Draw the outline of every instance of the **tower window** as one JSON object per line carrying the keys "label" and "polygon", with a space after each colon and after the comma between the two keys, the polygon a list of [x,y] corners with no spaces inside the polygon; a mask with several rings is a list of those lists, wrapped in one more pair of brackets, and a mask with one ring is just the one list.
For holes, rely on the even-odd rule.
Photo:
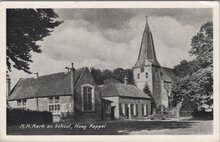
{"label": "tower window", "polygon": [[141,72],[144,72],[144,67],[142,67],[141,70]]}
{"label": "tower window", "polygon": [[155,72],[157,72],[157,68],[155,68]]}
{"label": "tower window", "polygon": [[146,71],[145,76],[147,79],[148,77],[148,73]]}
{"label": "tower window", "polygon": [[140,74],[138,72],[137,77],[137,79],[140,79]]}

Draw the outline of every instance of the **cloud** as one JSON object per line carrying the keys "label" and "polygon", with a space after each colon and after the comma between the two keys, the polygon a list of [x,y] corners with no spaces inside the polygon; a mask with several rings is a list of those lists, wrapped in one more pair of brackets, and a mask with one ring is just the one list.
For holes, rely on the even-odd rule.
{"label": "cloud", "polygon": [[180,24],[176,19],[166,16],[164,17],[153,17],[149,20],[150,22],[150,26],[154,36],[161,40],[168,46],[171,48],[185,48],[189,46],[191,41],[192,36],[198,31],[198,29],[192,26],[188,26],[188,25],[185,26]]}
{"label": "cloud", "polygon": [[212,20],[212,9],[210,8],[159,8],[161,9],[155,8],[140,8],[124,9],[126,8],[110,9],[112,8],[105,9],[99,8],[101,9],[56,9],[56,11],[62,19],[67,20],[75,20],[82,19],[88,21],[93,24],[103,29],[112,28],[119,29],[123,28],[125,22],[129,20],[133,17],[135,17],[141,14],[142,14],[154,17],[161,17],[168,16],[172,17],[182,24],[182,25],[199,26],[205,21]]}
{"label": "cloud", "polygon": [[[33,54],[33,62],[31,65],[31,72],[39,72],[40,75],[48,74],[65,71],[65,67],[70,66],[70,62],[74,62],[74,66],[78,68],[86,66],[89,67],[94,67],[102,69],[113,69],[117,67],[129,68],[133,67],[137,59],[138,54],[145,25],[146,10],[137,10],[133,9],[131,10],[125,9],[127,10],[119,10],[113,11],[109,10],[105,11],[101,10],[102,14],[100,16],[100,11],[94,10],[75,11],[73,10],[60,12],[60,17],[66,20],[58,27],[54,31],[51,35],[38,43],[41,45],[42,53],[40,54]],[[193,26],[192,23],[188,24],[183,24],[183,21],[179,20],[176,18],[181,13],[171,13],[172,10],[165,10],[166,12],[162,13],[161,11],[157,12],[151,9],[147,12],[156,16],[150,16],[149,23],[153,36],[157,57],[160,64],[168,67],[172,67],[184,59],[190,59],[188,52],[190,48],[190,42],[192,37],[199,30],[199,26]],[[18,80],[19,77],[29,77],[34,75],[28,75],[20,71],[13,70],[10,77]]]}
{"label": "cloud", "polygon": [[[100,68],[103,68],[108,66],[113,67],[132,67],[134,64],[139,51],[140,44],[145,24],[145,19],[144,15],[139,15],[132,18],[126,22],[124,28],[118,30],[110,28],[104,30],[94,25],[89,22],[82,19],[76,20],[67,20],[54,32],[52,36],[48,37],[42,44],[42,48],[45,53],[49,57],[55,60],[62,60],[70,62],[73,62],[80,67],[83,66],[96,66]],[[179,23],[174,19],[170,17],[151,17],[149,20],[149,24],[151,29],[154,36],[155,47],[156,49],[159,62],[166,61],[166,65],[172,66],[175,64],[171,62],[173,58],[167,55],[172,52],[174,53],[178,51],[181,55],[175,57],[175,61],[179,61],[185,58],[188,58],[188,52],[191,38],[197,31],[191,26],[184,26]],[[168,54],[163,55],[168,51]]]}

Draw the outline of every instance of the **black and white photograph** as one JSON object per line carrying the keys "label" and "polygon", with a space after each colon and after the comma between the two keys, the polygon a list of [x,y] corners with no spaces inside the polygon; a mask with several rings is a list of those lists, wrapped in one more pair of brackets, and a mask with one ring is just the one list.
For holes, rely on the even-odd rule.
{"label": "black and white photograph", "polygon": [[[61,135],[76,136],[100,135],[117,136],[121,135],[146,136],[150,135],[157,137],[157,135],[166,136],[178,135],[187,136],[213,136],[218,130],[215,126],[215,117],[219,116],[215,109],[219,104],[214,103],[216,98],[215,86],[219,81],[214,78],[219,77],[219,69],[214,60],[219,59],[218,46],[219,41],[216,42],[216,25],[219,29],[218,20],[215,24],[214,8],[210,7],[170,7],[147,6],[148,2],[145,7],[110,7],[106,6],[88,7],[72,7],[64,8],[55,6],[47,7],[5,7],[5,29],[1,34],[5,31],[5,39],[4,74],[5,78],[4,83],[5,93],[2,101],[5,105],[4,110],[5,114],[6,136],[33,136],[44,135],[57,136]],[[213,5],[218,8],[215,2]]]}

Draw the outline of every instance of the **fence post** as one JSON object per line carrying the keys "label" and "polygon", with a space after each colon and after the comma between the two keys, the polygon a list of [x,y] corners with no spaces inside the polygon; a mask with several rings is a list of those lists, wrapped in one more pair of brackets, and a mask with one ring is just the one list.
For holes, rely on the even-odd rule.
{"label": "fence post", "polygon": [[180,107],[181,106],[177,105],[176,113],[176,117],[180,117]]}

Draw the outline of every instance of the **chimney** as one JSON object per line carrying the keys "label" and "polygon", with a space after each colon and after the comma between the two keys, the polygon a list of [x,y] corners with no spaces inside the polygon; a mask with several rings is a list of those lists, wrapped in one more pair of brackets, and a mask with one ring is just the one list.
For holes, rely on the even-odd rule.
{"label": "chimney", "polygon": [[74,93],[75,81],[75,70],[74,65],[75,64],[71,63],[70,73],[71,75],[71,92],[74,97]]}
{"label": "chimney", "polygon": [[38,72],[33,74],[37,75],[34,77],[35,79],[39,77],[39,73]]}
{"label": "chimney", "polygon": [[65,68],[67,71],[66,70],[65,74],[69,73],[70,69],[69,67],[65,67]]}
{"label": "chimney", "polygon": [[124,84],[127,85],[128,85],[128,79],[126,74],[125,73]]}
{"label": "chimney", "polygon": [[11,88],[11,80],[9,76],[10,75],[6,75],[6,97],[8,98],[10,94]]}
{"label": "chimney", "polygon": [[75,70],[73,62],[71,65],[70,72],[70,76],[71,80],[70,78],[71,84],[70,82],[71,87],[71,91],[73,102],[73,120],[74,118],[74,110],[75,106],[74,108],[75,103],[74,102],[75,98],[74,94],[75,96]]}

